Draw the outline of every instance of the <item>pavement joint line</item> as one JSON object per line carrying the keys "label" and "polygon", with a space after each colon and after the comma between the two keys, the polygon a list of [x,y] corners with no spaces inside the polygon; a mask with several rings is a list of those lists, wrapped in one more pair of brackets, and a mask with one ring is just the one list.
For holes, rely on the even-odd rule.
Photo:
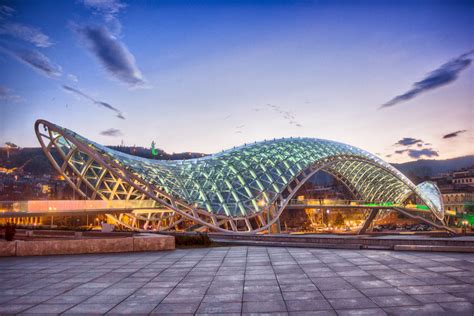
{"label": "pavement joint line", "polygon": [[[201,257],[193,266],[189,268],[189,270],[181,279],[166,295],[152,310],[151,312],[153,312],[170,294],[173,290],[177,288],[181,281],[186,278],[193,269],[195,267],[211,252],[212,248],[208,248],[207,252],[201,256]],[[185,257],[185,255],[183,255],[178,261],[181,259]],[[159,273],[161,274],[164,270],[163,271]],[[147,285],[149,283],[148,281]],[[196,309],[195,313],[197,311]]]}
{"label": "pavement joint line", "polygon": [[[319,293],[324,297],[328,304],[332,307],[332,311],[337,312],[336,310],[329,300],[324,294],[321,290],[307,274],[305,270],[303,269],[298,261],[288,249],[288,247],[285,247],[290,255],[304,273],[309,279],[313,285],[317,288]],[[326,263],[324,263],[328,268],[332,270]],[[314,254],[310,252],[311,256],[315,257],[314,256]]]}
{"label": "pavement joint line", "polygon": [[[197,312],[201,306],[205,297],[217,275],[217,272],[220,270],[218,269],[214,275],[211,282],[207,288],[195,312],[196,314]],[[226,257],[229,252],[230,248],[228,248],[224,256],[221,260],[220,263],[222,264],[224,261]]]}

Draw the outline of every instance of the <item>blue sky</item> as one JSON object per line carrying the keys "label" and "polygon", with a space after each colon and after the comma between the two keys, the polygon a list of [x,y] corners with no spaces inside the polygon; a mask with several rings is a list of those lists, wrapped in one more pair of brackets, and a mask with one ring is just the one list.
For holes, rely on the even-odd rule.
{"label": "blue sky", "polygon": [[474,3],[467,1],[325,1],[291,2],[212,1],[207,2],[87,0],[71,1],[0,1],[0,144],[10,141],[24,147],[37,145],[33,130],[34,120],[43,118],[71,129],[99,143],[150,146],[152,139],[167,152],[193,151],[210,153],[257,140],[296,136],[324,138],[348,143],[378,154],[387,161],[398,162],[422,158],[449,158],[474,153],[474,73],[471,63],[474,46]]}

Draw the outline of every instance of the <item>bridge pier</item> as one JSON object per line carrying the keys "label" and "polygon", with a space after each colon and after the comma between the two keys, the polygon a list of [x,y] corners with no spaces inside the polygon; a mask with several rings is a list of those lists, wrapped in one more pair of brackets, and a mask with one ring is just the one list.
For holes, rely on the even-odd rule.
{"label": "bridge pier", "polygon": [[373,208],[364,223],[361,229],[359,230],[358,235],[360,235],[365,234],[365,233],[367,229],[370,225],[377,215],[379,211],[379,209]]}

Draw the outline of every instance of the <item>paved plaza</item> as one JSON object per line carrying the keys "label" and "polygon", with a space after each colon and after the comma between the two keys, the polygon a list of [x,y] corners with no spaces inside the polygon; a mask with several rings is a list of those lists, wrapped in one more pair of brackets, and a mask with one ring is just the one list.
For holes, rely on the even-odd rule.
{"label": "paved plaza", "polygon": [[194,249],[181,249],[167,252],[8,258],[0,258],[0,315],[20,313],[89,314],[174,314],[230,314],[269,313],[277,315],[314,315],[457,314],[472,315],[474,299],[474,254],[468,254],[345,250],[238,246]]}

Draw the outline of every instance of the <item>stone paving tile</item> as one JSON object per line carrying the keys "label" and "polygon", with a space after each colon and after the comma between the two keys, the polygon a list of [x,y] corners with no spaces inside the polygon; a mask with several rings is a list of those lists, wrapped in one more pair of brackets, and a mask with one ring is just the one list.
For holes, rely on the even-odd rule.
{"label": "stone paving tile", "polygon": [[451,293],[468,292],[474,292],[474,285],[470,284],[452,284],[448,285],[440,285],[436,286],[440,291],[445,292]]}
{"label": "stone paving tile", "polygon": [[353,289],[353,286],[348,282],[342,278],[312,278],[313,283],[317,286],[318,289],[323,290],[327,290],[346,289]]}
{"label": "stone paving tile", "polygon": [[[242,301],[244,302],[248,302],[269,301],[283,301],[283,297],[280,291],[277,292],[272,292],[252,293],[245,293],[244,292]],[[290,293],[294,293],[296,292],[292,292]]]}
{"label": "stone paving tile", "polygon": [[384,310],[390,315],[443,315],[447,315],[446,311],[438,304],[425,304],[427,305],[413,306],[394,307],[384,308]]}
{"label": "stone paving tile", "polygon": [[238,293],[233,293],[231,294],[218,294],[214,295],[208,294],[210,295],[205,295],[202,300],[202,303],[217,302],[241,302],[243,301],[242,294]]}
{"label": "stone paving tile", "polygon": [[318,291],[317,287],[312,283],[302,283],[304,284],[298,283],[300,284],[281,284],[280,287],[281,291],[284,292],[291,292],[295,291],[300,292],[314,291]]}
{"label": "stone paving tile", "polygon": [[242,312],[245,313],[262,313],[281,312],[285,312],[287,311],[285,303],[282,301],[273,301],[263,302],[259,301],[261,302],[243,302],[242,308]]}
{"label": "stone paving tile", "polygon": [[385,311],[379,308],[368,308],[366,309],[355,309],[337,310],[337,315],[344,316],[379,316],[388,315]]}
{"label": "stone paving tile", "polygon": [[305,292],[282,292],[284,300],[288,301],[289,300],[307,300],[318,299],[322,299],[324,298],[322,294],[318,291],[307,291]]}
{"label": "stone paving tile", "polygon": [[178,303],[200,303],[203,299],[204,295],[196,296],[192,296],[172,295],[168,295],[160,302],[163,303],[171,303],[169,304]]}
{"label": "stone paving tile", "polygon": [[445,293],[443,290],[437,287],[433,286],[407,286],[405,287],[399,287],[400,290],[406,293],[411,295],[422,294],[430,294]]}
{"label": "stone paving tile", "polygon": [[31,304],[4,304],[0,305],[0,315],[5,315],[16,314],[28,309],[34,305]]}
{"label": "stone paving tile", "polygon": [[23,313],[28,314],[57,314],[61,313],[65,311],[74,305],[75,304],[39,304],[23,312]]}
{"label": "stone paving tile", "polygon": [[244,288],[244,294],[247,293],[257,293],[276,292],[280,293],[280,287],[277,285],[256,285],[248,286],[250,285],[245,285]]}
{"label": "stone paving tile", "polygon": [[420,305],[418,301],[415,299],[407,295],[396,295],[394,296],[379,296],[371,298],[378,306],[383,307],[404,306],[409,306]]}
{"label": "stone paving tile", "polygon": [[83,314],[91,315],[104,314],[106,313],[116,305],[114,304],[107,303],[103,303],[87,304],[81,303],[65,311],[64,314]]}
{"label": "stone paving tile", "polygon": [[336,299],[330,299],[328,300],[333,307],[333,308],[337,310],[340,309],[355,309],[368,308],[377,307],[377,306],[374,302],[369,299],[365,297],[358,297],[358,298]]}
{"label": "stone paving tile", "polygon": [[143,314],[148,314],[153,311],[157,304],[152,303],[132,302],[122,302],[109,311],[108,314],[114,315],[115,314],[126,314],[130,315]]}
{"label": "stone paving tile", "polygon": [[331,310],[323,310],[321,311],[299,311],[289,312],[288,315],[293,316],[335,316],[337,315],[335,311]]}
{"label": "stone paving tile", "polygon": [[17,298],[9,302],[9,304],[35,304],[42,303],[50,299],[52,297],[50,296],[32,296],[26,295]]}
{"label": "stone paving tile", "polygon": [[394,295],[402,295],[405,293],[404,292],[397,288],[393,287],[388,287],[386,288],[370,288],[360,289],[360,291],[364,294],[369,297],[385,296]]}
{"label": "stone paving tile", "polygon": [[453,295],[445,293],[439,293],[437,294],[428,294],[416,295],[412,295],[412,297],[419,301],[423,303],[453,302],[460,301],[465,301],[465,299],[460,297],[457,297]]}
{"label": "stone paving tile", "polygon": [[342,298],[350,298],[363,297],[364,295],[359,291],[355,289],[341,289],[343,290],[338,290],[322,291],[322,293],[325,297],[329,299]]}
{"label": "stone paving tile", "polygon": [[19,297],[20,296],[14,295],[3,295],[5,296],[0,296],[0,304],[13,301],[15,299]]}
{"label": "stone paving tile", "polygon": [[474,309],[473,304],[472,304],[468,302],[452,302],[448,303],[439,303],[439,304],[448,314],[452,314],[461,315],[461,314],[468,315],[473,315],[474,313]]}
{"label": "stone paving tile", "polygon": [[80,296],[62,295],[58,295],[60,296],[56,296],[46,301],[46,303],[51,304],[66,304],[73,303],[77,304],[82,302],[90,298],[89,296]]}
{"label": "stone paving tile", "polygon": [[202,302],[197,311],[198,314],[217,314],[240,313],[242,309],[242,303],[240,302]]}
{"label": "stone paving tile", "polygon": [[117,304],[121,302],[127,298],[127,296],[125,295],[97,295],[88,298],[82,302],[86,304],[106,303],[113,303]]}
{"label": "stone paving tile", "polygon": [[294,300],[286,301],[285,300],[288,311],[292,312],[293,311],[307,311],[328,310],[332,310],[332,308],[330,304],[324,299],[315,299],[313,300]]}
{"label": "stone paving tile", "polygon": [[174,304],[166,303],[162,303],[157,306],[151,313],[152,314],[181,314],[190,313],[192,314],[196,312],[199,306],[199,303],[172,303]]}

